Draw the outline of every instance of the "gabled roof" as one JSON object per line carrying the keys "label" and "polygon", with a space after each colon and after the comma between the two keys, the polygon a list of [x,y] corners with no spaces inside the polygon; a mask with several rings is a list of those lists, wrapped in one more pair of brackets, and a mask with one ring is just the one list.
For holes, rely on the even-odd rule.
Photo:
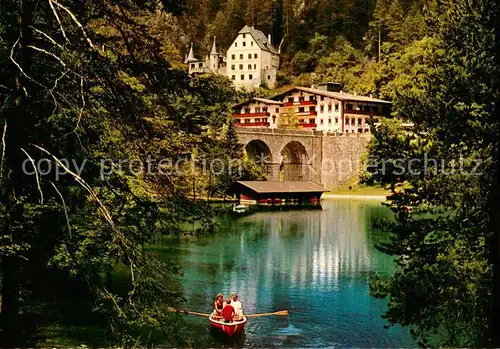
{"label": "gabled roof", "polygon": [[263,50],[268,51],[274,54],[279,54],[275,47],[271,44],[273,43],[268,42],[267,38],[263,32],[252,27],[245,25],[239,32],[239,34],[250,34],[259,47]]}
{"label": "gabled roof", "polygon": [[233,108],[236,108],[251,102],[254,101],[260,102],[264,104],[275,105],[281,105],[285,103],[278,101],[275,100],[262,98],[254,97],[234,105],[233,104]]}
{"label": "gabled roof", "polygon": [[334,98],[338,100],[344,101],[365,102],[378,103],[389,104],[393,104],[389,101],[383,100],[375,98],[364,96],[360,96],[351,94],[344,92],[334,92],[318,89],[302,87],[298,86],[294,86],[277,95],[276,95],[271,98],[276,99],[294,91],[301,91],[314,94],[321,95]]}
{"label": "gabled roof", "polygon": [[258,193],[313,193],[311,192],[320,193],[327,192],[328,190],[321,186],[310,181],[237,181],[238,184],[248,188]]}

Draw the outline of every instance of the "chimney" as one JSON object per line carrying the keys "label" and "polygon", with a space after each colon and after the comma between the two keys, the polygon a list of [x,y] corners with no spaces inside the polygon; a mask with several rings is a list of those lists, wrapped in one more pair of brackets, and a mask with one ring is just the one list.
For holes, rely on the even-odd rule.
{"label": "chimney", "polygon": [[371,92],[369,95],[369,98],[373,98],[373,94]]}
{"label": "chimney", "polygon": [[353,94],[355,95],[353,96],[357,96],[357,92],[355,90]]}
{"label": "chimney", "polygon": [[343,90],[340,90],[340,94],[342,97],[343,93]]}
{"label": "chimney", "polygon": [[271,44],[272,44],[271,41],[271,35],[269,32],[268,37],[268,43]]}

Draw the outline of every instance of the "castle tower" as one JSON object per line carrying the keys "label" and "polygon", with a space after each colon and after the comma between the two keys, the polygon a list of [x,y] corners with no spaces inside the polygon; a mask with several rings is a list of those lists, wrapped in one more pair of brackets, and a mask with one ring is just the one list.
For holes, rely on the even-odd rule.
{"label": "castle tower", "polygon": [[195,66],[193,62],[196,62],[197,60],[194,55],[193,44],[192,42],[191,45],[189,53],[185,61],[188,65],[188,68],[189,74],[192,74],[195,68]]}
{"label": "castle tower", "polygon": [[216,48],[216,36],[214,36],[212,49],[210,53],[210,70],[214,73],[218,73],[219,65],[219,55]]}

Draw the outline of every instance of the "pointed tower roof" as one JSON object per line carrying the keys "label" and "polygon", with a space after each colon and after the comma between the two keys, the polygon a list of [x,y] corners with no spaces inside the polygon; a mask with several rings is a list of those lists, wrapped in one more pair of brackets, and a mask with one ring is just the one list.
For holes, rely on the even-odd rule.
{"label": "pointed tower roof", "polygon": [[216,36],[214,36],[212,48],[210,54],[218,54],[216,48]]}
{"label": "pointed tower roof", "polygon": [[190,50],[186,61],[186,62],[190,62],[197,61],[197,60],[194,55],[193,44],[192,42],[191,44]]}

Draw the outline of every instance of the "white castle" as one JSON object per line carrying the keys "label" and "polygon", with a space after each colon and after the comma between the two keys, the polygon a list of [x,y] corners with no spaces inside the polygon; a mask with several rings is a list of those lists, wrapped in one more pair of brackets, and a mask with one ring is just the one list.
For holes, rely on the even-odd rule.
{"label": "white castle", "polygon": [[217,51],[216,42],[216,37],[214,37],[211,53],[206,56],[205,60],[200,60],[195,58],[192,44],[188,55],[184,61],[188,66],[189,74],[205,74],[207,73],[225,75],[229,77],[237,88],[243,88],[253,89],[263,85],[273,88],[276,82],[276,76],[280,60],[280,51],[272,45],[270,33],[266,38],[264,33],[252,27],[246,26],[239,31],[238,35],[228,49],[225,56]]}

